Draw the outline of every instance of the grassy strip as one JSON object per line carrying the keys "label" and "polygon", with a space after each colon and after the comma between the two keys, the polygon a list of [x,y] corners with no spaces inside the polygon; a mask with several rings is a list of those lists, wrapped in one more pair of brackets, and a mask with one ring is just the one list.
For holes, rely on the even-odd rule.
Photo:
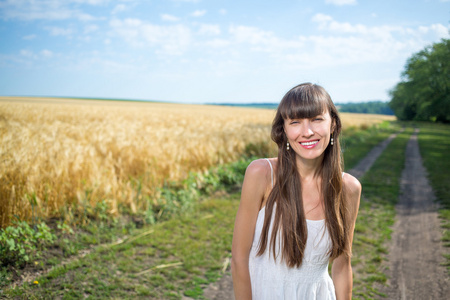
{"label": "grassy strip", "polygon": [[[450,190],[447,185],[450,181],[450,161],[448,158],[448,154],[450,150],[450,125],[419,123],[420,131],[418,136],[421,154],[423,159],[424,165],[428,172],[428,177],[438,200],[441,204],[440,217],[442,221],[443,235],[443,242],[446,247],[450,247]],[[445,255],[447,268],[450,275],[450,248],[446,248],[447,250]]]}
{"label": "grassy strip", "polygon": [[373,126],[365,130],[347,129],[342,135],[341,143],[342,145],[342,150],[344,154],[345,169],[348,170],[356,166],[357,163],[374,147],[387,138],[390,134],[399,130],[398,124],[385,121],[384,122]]}
{"label": "grassy strip", "polygon": [[[158,219],[149,220],[156,224],[137,229],[134,222],[127,226],[110,224],[114,222],[105,216],[101,218],[102,222],[90,224],[82,234],[73,236],[68,231],[63,235],[65,242],[64,246],[69,254],[75,254],[86,245],[108,242],[107,246],[98,246],[93,253],[64,265],[60,265],[61,258],[50,254],[37,262],[37,267],[47,270],[50,264],[56,266],[47,274],[38,278],[34,278],[23,285],[6,291],[7,295],[14,297],[38,298],[52,298],[62,296],[75,299],[90,296],[94,298],[124,298],[147,297],[170,299],[178,299],[185,295],[201,299],[203,285],[215,280],[220,275],[221,264],[229,254],[235,213],[238,205],[238,194],[226,199],[210,199],[197,205],[190,204],[207,195],[231,187],[242,181],[243,171],[251,159],[247,159],[228,166],[221,166],[205,175],[192,174],[185,182],[166,186],[161,194],[166,206],[162,207]],[[385,128],[380,131],[373,129],[346,135],[345,140],[352,137],[359,142],[347,143],[346,159],[356,156],[362,157],[371,149],[365,141],[369,141],[376,144],[388,135],[395,127]],[[115,244],[114,235],[131,235],[123,243]],[[36,279],[38,284],[31,283]]]}
{"label": "grassy strip", "polygon": [[374,283],[385,283],[387,278],[383,272],[381,264],[387,251],[387,243],[391,235],[391,227],[394,223],[395,211],[395,204],[399,197],[401,173],[404,167],[406,145],[413,130],[409,128],[402,133],[390,144],[368,172],[362,177],[361,182],[363,187],[363,191],[358,218],[356,223],[353,247],[354,256],[352,260],[355,275],[354,282],[354,299],[371,299],[380,294],[375,288]]}

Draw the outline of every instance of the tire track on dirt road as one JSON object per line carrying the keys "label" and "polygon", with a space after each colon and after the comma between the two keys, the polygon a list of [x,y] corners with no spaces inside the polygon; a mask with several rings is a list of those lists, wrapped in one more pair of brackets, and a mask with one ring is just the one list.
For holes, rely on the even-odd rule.
{"label": "tire track on dirt road", "polygon": [[426,170],[423,165],[417,140],[418,130],[417,128],[407,144],[406,153],[405,167],[402,173],[401,184],[401,191],[396,208],[396,218],[393,230],[391,242],[389,247],[388,264],[389,269],[385,272],[388,276],[388,285],[379,289],[390,299],[421,299],[450,299],[450,280],[446,268],[441,264],[445,261],[443,257],[444,252],[442,241],[442,235],[437,210],[438,206],[435,202],[435,196],[426,176]]}

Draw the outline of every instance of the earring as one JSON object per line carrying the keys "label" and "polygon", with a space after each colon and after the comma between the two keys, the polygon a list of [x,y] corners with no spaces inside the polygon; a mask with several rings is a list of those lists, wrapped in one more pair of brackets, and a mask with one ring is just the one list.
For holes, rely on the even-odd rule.
{"label": "earring", "polygon": [[290,150],[289,146],[290,146],[289,142],[287,142],[287,150],[289,151]]}
{"label": "earring", "polygon": [[334,140],[332,134],[331,135],[331,139],[330,144],[333,145],[334,145]]}

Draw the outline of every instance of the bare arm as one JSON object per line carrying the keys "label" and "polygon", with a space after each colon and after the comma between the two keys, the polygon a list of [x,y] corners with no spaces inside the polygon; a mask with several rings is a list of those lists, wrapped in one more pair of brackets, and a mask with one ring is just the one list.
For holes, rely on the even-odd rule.
{"label": "bare arm", "polygon": [[253,241],[255,225],[262,200],[267,186],[267,182],[266,178],[268,165],[265,161],[259,160],[251,163],[247,169],[246,172],[242,189],[240,205],[236,216],[232,246],[232,258],[231,262],[234,292],[236,300],[252,298],[251,285],[249,270],[249,255]]}
{"label": "bare arm", "polygon": [[[351,265],[351,258],[341,255],[333,261],[332,270],[332,277],[336,292],[336,296],[337,300],[350,300],[352,296],[353,277]],[[353,238],[354,229],[360,201],[361,191],[361,185],[357,179],[349,174],[345,174],[344,179],[344,186],[346,199],[350,212],[351,217],[350,224],[350,251]]]}
{"label": "bare arm", "polygon": [[341,255],[341,256],[335,259],[332,266],[332,277],[335,288],[336,296],[337,300],[348,300],[352,299],[352,289],[353,283],[351,263],[351,259],[345,257]]}

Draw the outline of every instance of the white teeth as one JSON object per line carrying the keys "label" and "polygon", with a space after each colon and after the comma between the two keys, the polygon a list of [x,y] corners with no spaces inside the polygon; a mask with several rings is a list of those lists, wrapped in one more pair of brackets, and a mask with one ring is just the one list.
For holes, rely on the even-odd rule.
{"label": "white teeth", "polygon": [[313,145],[319,142],[317,141],[311,141],[313,142],[310,142],[300,143],[305,146]]}

